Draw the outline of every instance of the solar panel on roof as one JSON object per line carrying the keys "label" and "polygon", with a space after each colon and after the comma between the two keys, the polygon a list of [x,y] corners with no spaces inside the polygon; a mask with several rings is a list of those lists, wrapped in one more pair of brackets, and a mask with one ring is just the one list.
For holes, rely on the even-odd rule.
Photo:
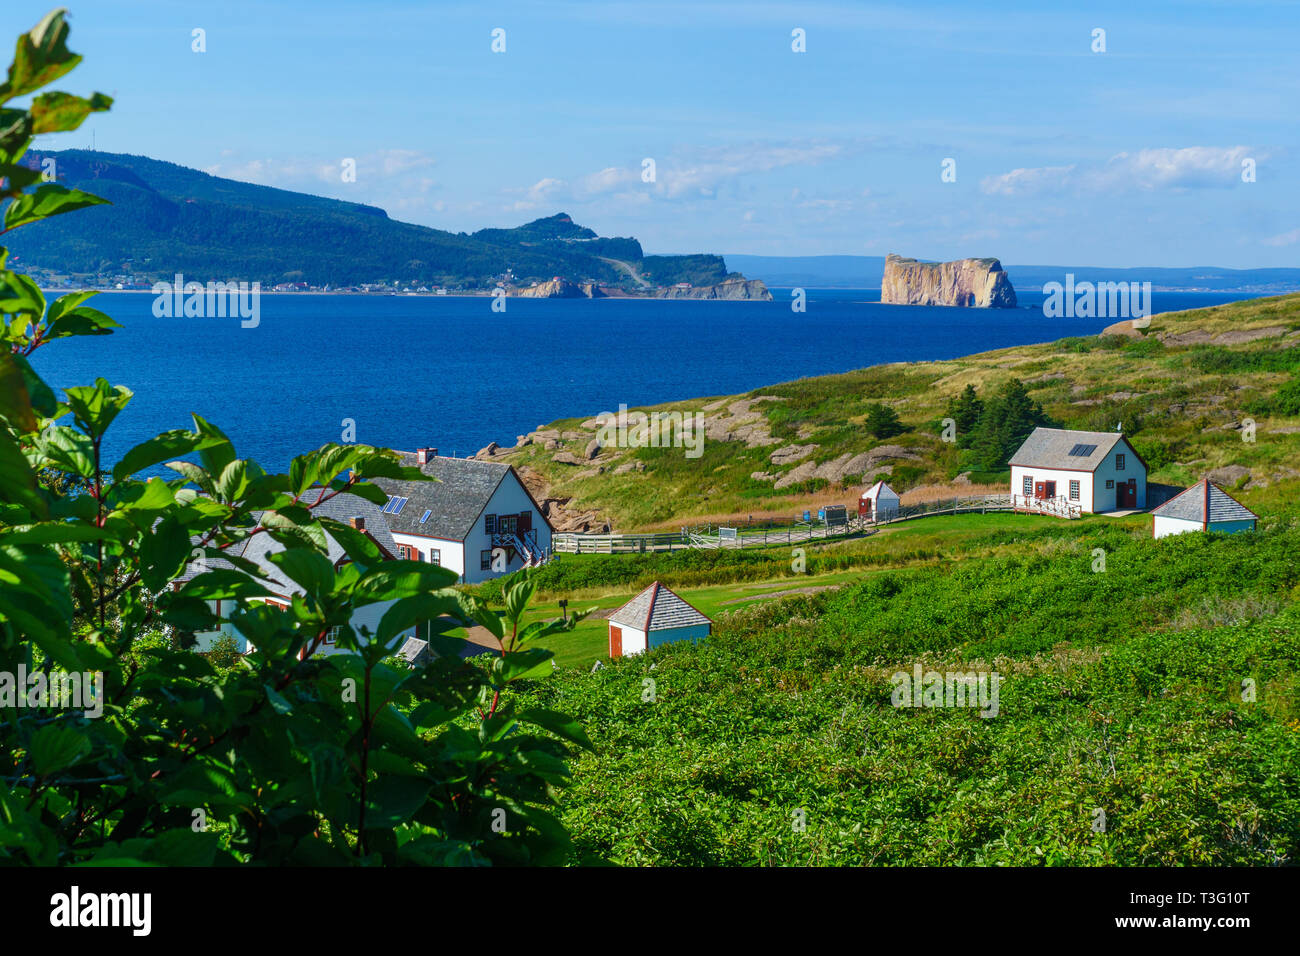
{"label": "solar panel on roof", "polygon": [[396,503],[391,513],[395,515],[399,515],[409,499],[405,497],[400,498],[396,499]]}
{"label": "solar panel on roof", "polygon": [[1074,445],[1068,454],[1072,457],[1089,457],[1096,451],[1097,444],[1087,444],[1079,443]]}
{"label": "solar panel on roof", "polygon": [[421,518],[419,523],[423,524],[427,522],[431,514],[431,508],[430,510],[426,510]]}
{"label": "solar panel on roof", "polygon": [[390,513],[396,500],[397,500],[395,496],[390,496],[388,500],[381,510],[384,513]]}

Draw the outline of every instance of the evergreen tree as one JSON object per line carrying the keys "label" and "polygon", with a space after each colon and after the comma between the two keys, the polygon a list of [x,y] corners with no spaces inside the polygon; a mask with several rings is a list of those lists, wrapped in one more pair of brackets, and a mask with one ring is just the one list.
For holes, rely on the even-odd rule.
{"label": "evergreen tree", "polygon": [[868,433],[878,439],[885,439],[902,433],[907,430],[893,409],[881,403],[877,403],[869,407],[864,427]]}
{"label": "evergreen tree", "polygon": [[995,471],[1006,467],[1010,457],[1036,427],[1060,427],[1060,423],[1054,420],[1044,412],[1041,403],[1033,401],[1022,381],[1010,380],[984,407],[970,444],[976,463],[984,470]]}
{"label": "evergreen tree", "polygon": [[949,401],[947,407],[947,416],[954,420],[956,427],[956,443],[959,448],[966,449],[970,447],[981,416],[984,409],[984,403],[978,397],[974,385],[968,384],[960,396]]}

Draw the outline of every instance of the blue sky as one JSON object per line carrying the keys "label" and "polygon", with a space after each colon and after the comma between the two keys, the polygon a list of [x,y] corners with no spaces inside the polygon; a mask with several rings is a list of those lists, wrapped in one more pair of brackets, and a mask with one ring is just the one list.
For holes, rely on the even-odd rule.
{"label": "blue sky", "polygon": [[[908,255],[931,259],[987,255],[1020,264],[1288,266],[1300,265],[1300,118],[1300,5],[1295,2],[1174,2],[810,3],[642,2],[453,3],[130,0],[73,0],[71,46],[87,59],[60,87],[115,95],[114,111],[41,145],[97,148],[153,156],[224,176],[382,206],[395,218],[457,231],[511,225],[563,210],[603,235],[633,235],[651,252]],[[2,17],[11,37],[35,23],[48,3],[7,0]],[[205,30],[207,52],[191,51],[193,29]],[[494,28],[505,29],[505,53],[491,52]],[[795,28],[806,31],[806,53],[790,49]],[[655,159],[656,182],[642,182],[643,159]],[[341,181],[345,158],[356,160],[356,182]],[[956,182],[942,182],[942,162],[955,159]],[[1092,52],[1094,29],[1105,30],[1106,53]],[[1241,181],[1246,161],[1254,161],[1256,182]]]}

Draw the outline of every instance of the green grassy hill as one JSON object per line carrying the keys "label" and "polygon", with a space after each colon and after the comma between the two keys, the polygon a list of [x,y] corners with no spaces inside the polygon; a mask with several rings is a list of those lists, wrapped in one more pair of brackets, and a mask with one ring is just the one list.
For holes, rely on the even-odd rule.
{"label": "green grassy hill", "polygon": [[[590,461],[584,454],[599,424],[583,417],[557,421],[506,453],[506,460],[542,475],[554,497],[572,497],[571,508],[603,512],[617,530],[671,528],[700,519],[755,515],[786,516],[826,501],[851,502],[863,484],[885,477],[899,493],[934,485],[951,494],[970,485],[952,484],[961,475],[974,482],[1003,482],[1003,474],[974,468],[963,450],[940,439],[948,404],[971,384],[985,400],[1011,380],[1020,380],[1045,412],[1068,427],[1112,431],[1119,424],[1148,463],[1152,482],[1186,485],[1209,473],[1250,505],[1300,488],[1300,294],[1155,316],[1141,333],[1066,339],[1054,343],[1014,347],[948,361],[891,364],[764,387],[744,395],[692,399],[638,411],[701,413],[709,433],[699,458],[688,458],[681,447],[604,448]],[[877,403],[895,410],[905,430],[884,440],[867,432],[868,414]],[[1255,421],[1254,439],[1241,425],[1248,418]]]}
{"label": "green grassy hill", "polygon": [[[540,617],[559,616],[555,600],[566,595],[572,608],[615,609],[650,579],[661,579],[714,619],[713,636],[697,644],[675,644],[591,670],[592,660],[606,657],[606,621],[589,619],[550,642],[561,668],[525,692],[525,701],[575,715],[595,746],[572,760],[572,782],[557,798],[580,861],[636,865],[1286,865],[1300,859],[1300,514],[1293,504],[1269,515],[1256,533],[1151,539],[1149,517],[1092,517],[1072,522],[1027,515],[932,516],[810,554],[806,575],[791,572],[788,552],[561,557],[538,575]],[[1000,682],[996,715],[958,707],[905,708],[893,705],[894,675],[922,671],[996,674]]]}
{"label": "green grassy hill", "polygon": [[[1300,451],[1300,295],[1156,317],[1144,334],[1073,339],[939,362],[888,365],[671,406],[708,415],[710,435],[697,459],[679,449],[609,448],[585,457],[595,424],[579,419],[558,422],[506,456],[549,477],[553,494],[576,496],[574,506],[604,508],[622,528],[682,524],[699,516],[792,511],[811,502],[855,497],[862,477],[780,489],[753,476],[890,449],[873,460],[900,490],[952,484],[973,452],[940,441],[940,420],[969,383],[986,397],[1016,378],[1049,417],[1080,428],[1111,429],[1120,421],[1150,465],[1152,480],[1180,484],[1214,473],[1262,517],[1257,531],[1233,535],[1195,533],[1154,540],[1149,515],[1089,516],[1073,521],[1010,513],[938,515],[884,527],[870,536],[806,547],[616,555],[562,555],[533,573],[539,591],[532,615],[557,618],[561,599],[596,613],[548,642],[559,663],[553,678],[527,688],[523,702],[575,715],[595,745],[572,760],[572,782],[557,797],[579,862],[627,865],[1289,865],[1300,858]],[[607,615],[655,579],[664,582],[714,620],[710,638],[610,661]],[[896,706],[897,676],[925,672],[997,675],[997,709]],[[894,408],[906,430],[883,441],[865,433],[875,403]],[[816,446],[804,456],[771,455],[791,445]],[[472,589],[498,602],[502,581]]]}

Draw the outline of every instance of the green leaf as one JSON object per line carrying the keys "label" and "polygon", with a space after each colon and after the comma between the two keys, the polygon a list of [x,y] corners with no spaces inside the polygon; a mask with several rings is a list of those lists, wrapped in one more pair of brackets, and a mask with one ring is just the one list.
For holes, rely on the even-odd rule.
{"label": "green leaf", "polygon": [[191,431],[178,429],[165,432],[143,442],[130,449],[114,467],[112,473],[115,481],[120,481],[143,470],[197,450],[206,442],[216,442],[221,439],[203,435]]}
{"label": "green leaf", "polygon": [[391,829],[410,819],[424,804],[432,785],[427,779],[404,775],[380,776],[368,786],[366,829]]}
{"label": "green leaf", "polygon": [[186,582],[179,592],[181,596],[206,600],[247,600],[252,598],[270,596],[271,592],[243,572],[230,569],[218,568],[203,572]]}
{"label": "green leaf", "polygon": [[91,112],[107,111],[112,106],[113,99],[97,92],[89,99],[61,92],[49,92],[33,98],[30,109],[32,120],[32,135],[43,133],[76,130]]}
{"label": "green leaf", "polygon": [[80,56],[69,51],[66,45],[69,27],[65,19],[66,8],[58,8],[46,14],[32,30],[19,37],[13,63],[9,68],[7,81],[0,85],[0,103],[35,91],[59,78],[75,67],[81,60]]}
{"label": "green leaf", "polygon": [[53,390],[42,380],[32,368],[27,358],[15,353],[12,357],[22,374],[33,410],[46,418],[52,418],[56,416],[58,411],[58,402]]}
{"label": "green leaf", "polygon": [[538,678],[550,675],[554,669],[549,664],[554,656],[552,651],[540,647],[526,650],[516,651],[494,660],[493,669],[503,682],[507,683],[521,679]]}
{"label": "green leaf", "polygon": [[0,419],[6,420],[20,432],[33,432],[38,427],[27,385],[25,374],[13,355],[6,351],[0,351]]}
{"label": "green leaf", "polygon": [[26,193],[13,200],[6,209],[4,223],[6,231],[57,215],[101,204],[108,204],[107,200],[76,189],[72,189],[53,183],[47,183],[32,193]]}
{"label": "green leaf", "polygon": [[459,618],[462,607],[457,592],[448,590],[438,593],[416,595],[398,600],[383,614],[378,627],[376,642],[385,646],[396,636],[420,623],[444,616]]}
{"label": "green leaf", "polygon": [[113,328],[122,328],[120,324],[101,311],[88,307],[78,307],[61,314],[57,319],[47,323],[47,330],[44,335],[45,340],[76,336],[111,334]]}
{"label": "green leaf", "polygon": [[39,777],[44,777],[73,765],[91,752],[92,746],[90,739],[83,733],[68,725],[56,723],[44,726],[33,735],[29,748],[29,753],[35,774]]}
{"label": "green leaf", "polygon": [[594,747],[579,722],[574,718],[556,711],[538,708],[526,710],[518,714],[518,720],[539,726],[588,750],[594,751]]}
{"label": "green leaf", "polygon": [[85,432],[94,439],[103,435],[116,417],[126,406],[133,396],[133,391],[123,386],[112,386],[106,379],[99,377],[93,386],[73,386],[65,389],[66,403]]}
{"label": "green leaf", "polygon": [[330,594],[333,589],[335,575],[333,566],[325,556],[317,552],[298,548],[268,554],[267,560],[276,566],[291,580],[300,586],[307,594],[318,598]]}

